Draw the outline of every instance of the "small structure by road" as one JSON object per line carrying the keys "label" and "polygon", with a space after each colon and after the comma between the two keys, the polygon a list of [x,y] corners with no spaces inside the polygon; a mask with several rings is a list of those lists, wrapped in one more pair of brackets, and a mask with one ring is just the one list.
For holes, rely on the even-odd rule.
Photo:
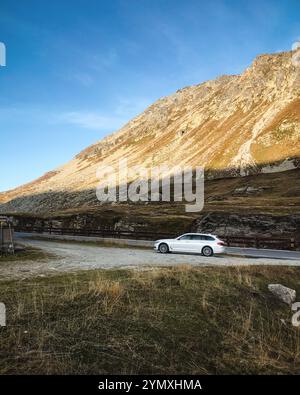
{"label": "small structure by road", "polygon": [[10,218],[5,216],[0,216],[0,246],[1,254],[6,253],[11,253],[13,254],[15,250],[14,235],[14,231],[13,224]]}

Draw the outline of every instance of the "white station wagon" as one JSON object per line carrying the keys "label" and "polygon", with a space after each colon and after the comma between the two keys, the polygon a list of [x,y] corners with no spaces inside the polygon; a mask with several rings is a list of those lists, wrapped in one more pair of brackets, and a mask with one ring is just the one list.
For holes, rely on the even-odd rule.
{"label": "white station wagon", "polygon": [[220,254],[225,252],[225,242],[217,238],[217,236],[209,234],[192,233],[188,233],[178,237],[175,239],[164,239],[155,241],[154,248],[157,252],[164,253],[174,252],[195,253],[200,253],[207,257],[211,256],[215,254]]}

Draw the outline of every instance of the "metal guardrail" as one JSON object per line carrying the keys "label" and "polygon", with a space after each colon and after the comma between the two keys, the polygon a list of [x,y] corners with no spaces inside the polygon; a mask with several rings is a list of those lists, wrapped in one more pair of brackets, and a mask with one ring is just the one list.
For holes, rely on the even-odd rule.
{"label": "metal guardrail", "polygon": [[300,250],[300,239],[296,239],[295,237],[277,238],[279,237],[263,237],[257,236],[253,237],[247,236],[220,236],[220,238],[226,242],[228,246],[234,246],[247,248],[251,247],[259,249],[267,249],[290,250]]}
{"label": "metal guardrail", "polygon": [[178,234],[163,233],[144,231],[133,231],[102,229],[87,229],[65,228],[43,227],[15,227],[16,232],[43,233],[57,235],[85,236],[88,237],[102,237],[121,238],[125,238],[141,240],[156,240],[160,238],[170,238],[177,237]]}
{"label": "metal guardrail", "polygon": [[[58,235],[83,236],[88,237],[98,237],[123,238],[142,240],[155,240],[163,238],[173,238],[179,236],[177,234],[158,232],[121,230],[101,229],[87,229],[66,228],[44,227],[28,227],[15,227],[15,231],[19,232],[40,233]],[[276,249],[291,250],[300,250],[300,239],[293,237],[280,238],[276,237],[246,236],[227,236],[217,235],[230,246],[245,247]]]}

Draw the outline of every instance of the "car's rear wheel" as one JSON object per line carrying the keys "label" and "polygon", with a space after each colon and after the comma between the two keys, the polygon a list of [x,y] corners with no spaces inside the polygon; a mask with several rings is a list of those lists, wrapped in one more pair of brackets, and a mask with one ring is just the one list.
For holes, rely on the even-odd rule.
{"label": "car's rear wheel", "polygon": [[207,246],[205,246],[204,248],[203,246],[202,253],[203,255],[207,257],[209,257],[213,255],[213,251],[211,247]]}
{"label": "car's rear wheel", "polygon": [[169,252],[169,248],[167,244],[165,243],[163,243],[159,245],[159,252],[162,253],[167,253]]}

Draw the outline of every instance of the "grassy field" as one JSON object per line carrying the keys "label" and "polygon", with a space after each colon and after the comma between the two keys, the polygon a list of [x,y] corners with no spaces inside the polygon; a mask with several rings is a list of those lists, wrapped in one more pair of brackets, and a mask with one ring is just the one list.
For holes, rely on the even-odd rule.
{"label": "grassy field", "polygon": [[277,374],[300,373],[300,330],[291,325],[292,309],[273,298],[267,289],[268,283],[280,282],[300,292],[300,269],[289,267],[193,268],[187,265],[171,268],[159,268],[147,271],[101,270],[20,281],[0,282],[0,301],[5,303],[7,308],[7,327],[0,328],[0,374],[149,374],[230,374],[260,374],[273,373]]}

